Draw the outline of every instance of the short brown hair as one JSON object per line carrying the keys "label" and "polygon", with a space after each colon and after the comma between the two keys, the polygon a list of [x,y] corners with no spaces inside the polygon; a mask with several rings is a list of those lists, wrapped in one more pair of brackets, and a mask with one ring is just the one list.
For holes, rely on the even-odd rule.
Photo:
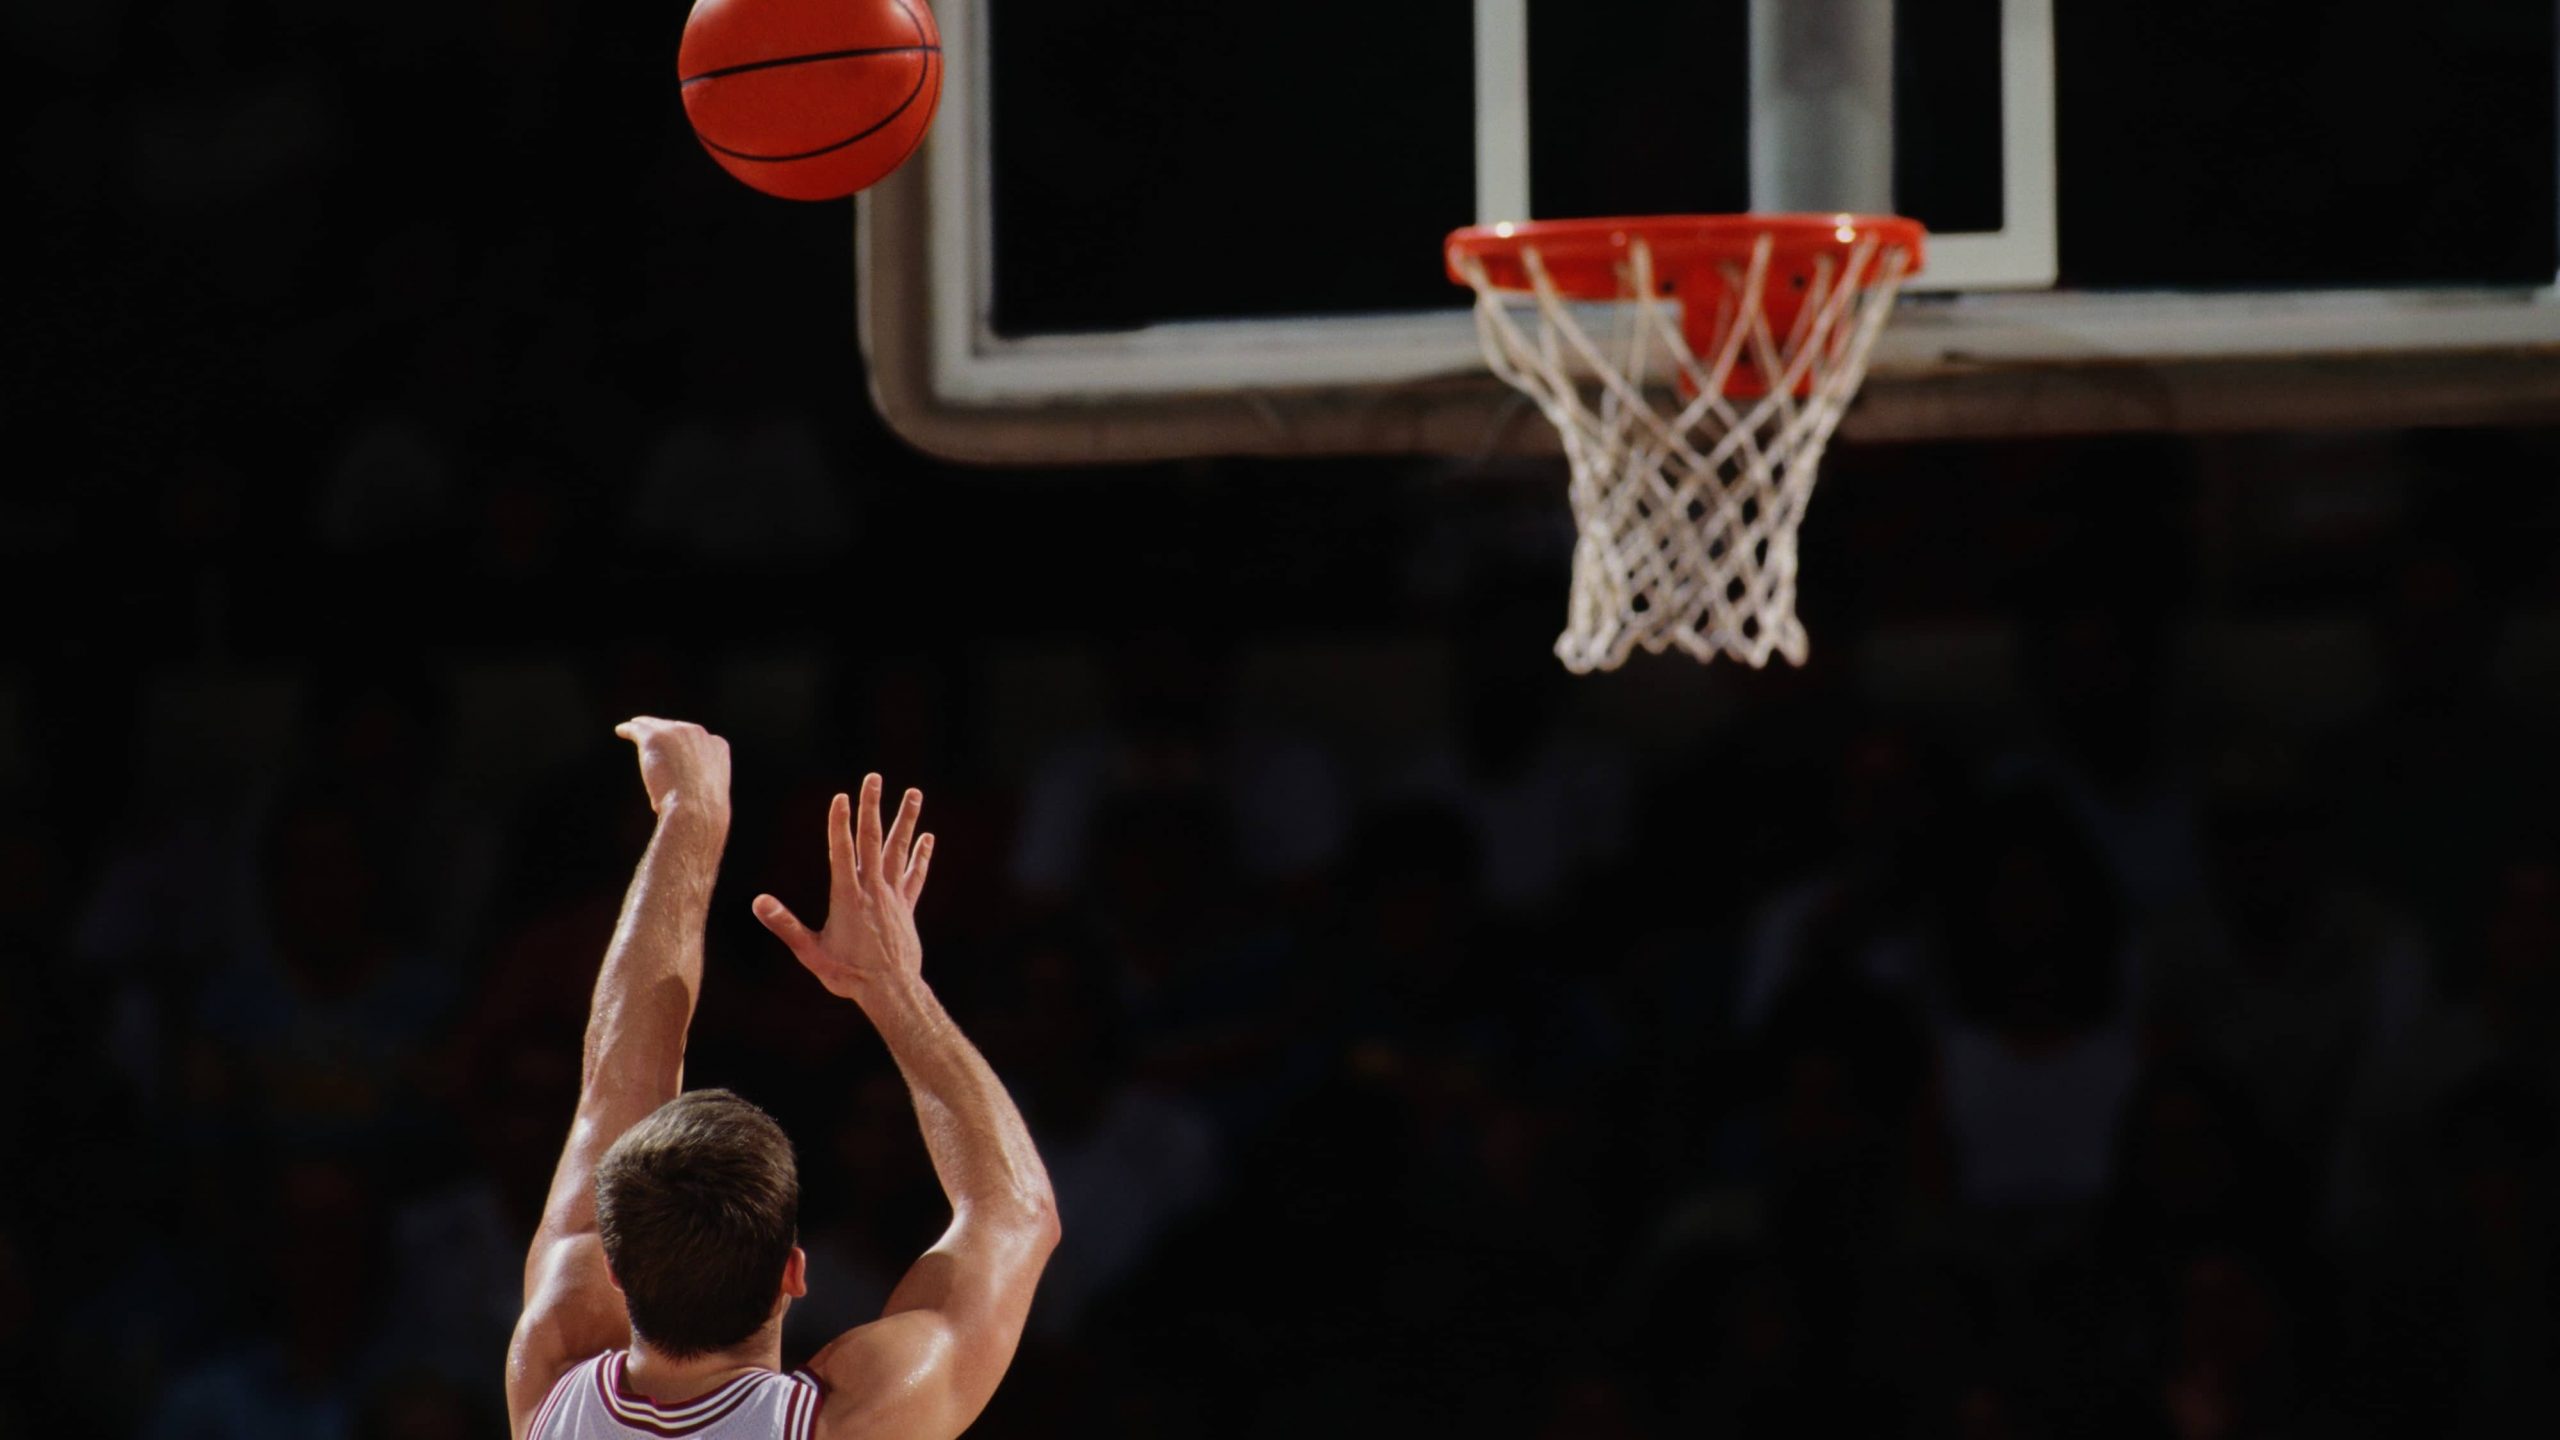
{"label": "short brown hair", "polygon": [[771,1316],[796,1236],[799,1189],[793,1149],[782,1129],[762,1110],[727,1090],[709,1089],[680,1094],[629,1130],[608,1150],[594,1177],[597,1217],[605,1256],[622,1288],[634,1334],[671,1359],[725,1351],[750,1340]]}

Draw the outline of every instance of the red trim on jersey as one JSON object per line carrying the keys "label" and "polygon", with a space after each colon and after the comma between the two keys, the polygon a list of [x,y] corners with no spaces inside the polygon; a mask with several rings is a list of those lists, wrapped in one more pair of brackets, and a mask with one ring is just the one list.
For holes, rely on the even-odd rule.
{"label": "red trim on jersey", "polygon": [[825,1384],[809,1371],[801,1370],[787,1376],[799,1392],[799,1427],[796,1440],[813,1440],[816,1422],[825,1401],[827,1392]]}
{"label": "red trim on jersey", "polygon": [[627,1351],[610,1353],[597,1368],[597,1389],[609,1415],[622,1425],[667,1440],[690,1435],[720,1421],[744,1405],[757,1392],[757,1382],[774,1372],[749,1372],[712,1392],[680,1406],[662,1407],[629,1391],[625,1374]]}
{"label": "red trim on jersey", "polygon": [[622,1425],[670,1440],[720,1422],[755,1397],[755,1382],[774,1371],[752,1371],[684,1404],[657,1404],[647,1397],[633,1394],[624,1371],[631,1358],[624,1350],[614,1350],[596,1370],[596,1395],[604,1398],[604,1410]]}
{"label": "red trim on jersey", "polygon": [[750,1388],[774,1372],[752,1371],[737,1376],[719,1388],[681,1404],[662,1406],[631,1389],[627,1377],[628,1352],[612,1352],[613,1397],[619,1409],[643,1412],[652,1418],[668,1422],[684,1422],[700,1411],[715,1407],[732,1398],[732,1392]]}

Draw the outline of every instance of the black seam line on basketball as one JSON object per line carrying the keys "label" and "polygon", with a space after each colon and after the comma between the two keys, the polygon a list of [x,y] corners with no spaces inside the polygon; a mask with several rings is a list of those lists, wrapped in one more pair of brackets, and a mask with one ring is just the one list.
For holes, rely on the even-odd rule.
{"label": "black seam line on basketball", "polygon": [[[908,20],[910,25],[914,31],[919,45],[925,41],[927,32],[923,23],[917,19],[914,10],[907,0],[891,0]],[[938,43],[938,35],[935,37]]]}
{"label": "black seam line on basketball", "polygon": [[680,79],[680,87],[748,72],[844,59],[886,55],[918,53],[940,53],[940,45],[905,45],[850,49],[755,61],[716,69]]}
{"label": "black seam line on basketball", "polygon": [[735,150],[721,145],[705,136],[700,138],[707,148],[734,159],[759,163],[789,163],[825,155],[857,143],[897,120],[923,92],[926,79],[933,71],[932,62],[920,67],[914,90],[892,112],[871,126],[845,139],[808,151],[784,155],[761,155]]}

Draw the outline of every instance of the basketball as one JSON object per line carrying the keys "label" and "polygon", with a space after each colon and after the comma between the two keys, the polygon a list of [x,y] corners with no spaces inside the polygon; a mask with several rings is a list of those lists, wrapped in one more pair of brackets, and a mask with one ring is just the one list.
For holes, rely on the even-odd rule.
{"label": "basketball", "polygon": [[940,36],[926,0],[698,0],[688,18],[679,50],[680,89],[689,118],[702,145],[729,172],[756,189],[791,200],[836,200],[870,187],[900,165],[919,143],[934,114],[942,79]]}

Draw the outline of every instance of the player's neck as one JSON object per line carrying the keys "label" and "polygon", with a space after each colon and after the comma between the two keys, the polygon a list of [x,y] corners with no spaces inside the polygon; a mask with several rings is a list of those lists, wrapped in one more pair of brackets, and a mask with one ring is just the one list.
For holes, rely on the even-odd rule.
{"label": "player's neck", "polygon": [[661,1356],[635,1337],[622,1376],[632,1391],[660,1406],[680,1405],[711,1392],[740,1375],[754,1370],[779,1371],[779,1331],[770,1329],[738,1349],[680,1359]]}

